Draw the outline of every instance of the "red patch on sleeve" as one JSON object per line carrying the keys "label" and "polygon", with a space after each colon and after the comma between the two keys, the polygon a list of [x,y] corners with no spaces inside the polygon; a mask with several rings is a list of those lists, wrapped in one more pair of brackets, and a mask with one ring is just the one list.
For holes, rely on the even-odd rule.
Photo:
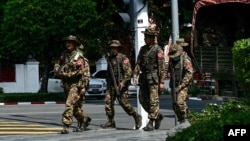
{"label": "red patch on sleeve", "polygon": [[191,63],[187,63],[186,68],[187,69],[191,69],[192,68],[192,64]]}
{"label": "red patch on sleeve", "polygon": [[128,58],[125,58],[123,61],[124,64],[128,64],[129,62]]}
{"label": "red patch on sleeve", "polygon": [[159,59],[163,58],[163,53],[162,52],[158,52],[158,57]]}
{"label": "red patch on sleeve", "polygon": [[82,60],[78,59],[80,60],[77,60],[76,64],[77,66],[81,66],[83,64]]}

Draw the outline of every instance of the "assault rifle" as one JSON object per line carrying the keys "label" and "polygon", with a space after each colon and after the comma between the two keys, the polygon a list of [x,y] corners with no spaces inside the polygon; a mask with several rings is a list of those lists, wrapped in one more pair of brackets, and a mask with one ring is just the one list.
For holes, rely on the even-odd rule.
{"label": "assault rifle", "polygon": [[120,96],[120,93],[118,85],[117,85],[114,73],[113,68],[111,64],[111,63],[108,58],[109,56],[108,54],[106,57],[106,60],[108,64],[108,69],[112,78],[113,83],[115,88],[115,90],[118,96]]}

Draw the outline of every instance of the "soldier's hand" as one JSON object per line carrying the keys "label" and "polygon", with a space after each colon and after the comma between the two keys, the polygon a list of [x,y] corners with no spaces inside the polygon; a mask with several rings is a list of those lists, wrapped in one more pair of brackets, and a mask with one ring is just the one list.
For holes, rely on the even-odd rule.
{"label": "soldier's hand", "polygon": [[122,83],[120,83],[119,86],[119,90],[120,90],[126,86]]}
{"label": "soldier's hand", "polygon": [[175,89],[176,90],[174,91],[178,93],[181,89],[180,87],[176,87]]}
{"label": "soldier's hand", "polygon": [[80,94],[83,94],[83,96],[86,92],[86,88],[82,88],[80,92]]}
{"label": "soldier's hand", "polygon": [[165,88],[165,84],[164,83],[160,83],[159,88],[160,90],[164,90]]}
{"label": "soldier's hand", "polygon": [[133,83],[136,87],[138,84],[138,77],[133,77]]}

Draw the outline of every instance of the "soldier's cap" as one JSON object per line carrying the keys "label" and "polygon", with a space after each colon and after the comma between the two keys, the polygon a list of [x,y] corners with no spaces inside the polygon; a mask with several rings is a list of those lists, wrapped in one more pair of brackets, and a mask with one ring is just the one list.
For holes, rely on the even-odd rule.
{"label": "soldier's cap", "polygon": [[73,35],[70,35],[63,39],[64,42],[68,41],[72,41],[76,43],[78,47],[79,46],[81,45],[81,44],[77,37]]}
{"label": "soldier's cap", "polygon": [[158,31],[154,28],[151,28],[149,27],[145,29],[146,30],[141,32],[145,34],[143,35],[153,36],[157,36],[158,35]]}
{"label": "soldier's cap", "polygon": [[109,47],[122,47],[122,46],[119,40],[112,40],[110,43]]}
{"label": "soldier's cap", "polygon": [[176,44],[181,46],[184,47],[190,45],[186,42],[185,42],[184,38],[180,38],[176,40]]}
{"label": "soldier's cap", "polygon": [[171,46],[169,50],[168,56],[171,58],[176,58],[174,57],[180,56],[180,55],[183,51],[183,49],[180,45],[176,44],[175,44]]}

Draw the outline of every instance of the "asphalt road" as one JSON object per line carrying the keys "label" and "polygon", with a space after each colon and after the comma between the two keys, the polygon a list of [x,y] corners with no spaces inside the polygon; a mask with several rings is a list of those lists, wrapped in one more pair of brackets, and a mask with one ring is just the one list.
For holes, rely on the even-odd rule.
{"label": "asphalt road", "polygon": [[[99,141],[97,140],[117,141],[165,141],[167,137],[166,133],[170,130],[176,127],[174,111],[173,113],[171,106],[170,96],[160,96],[160,113],[162,113],[164,117],[162,124],[159,130],[148,132],[141,130],[134,130],[134,122],[133,117],[128,116],[123,110],[119,104],[115,104],[115,113],[116,129],[103,129],[99,126],[107,121],[104,109],[104,104],[103,100],[87,99],[84,105],[85,113],[89,115],[92,119],[91,123],[87,130],[83,132],[77,132],[79,133],[72,132],[66,135],[61,135],[60,131],[62,128],[61,119],[61,115],[64,109],[64,104],[54,104],[32,105],[18,105],[0,106],[0,140],[9,141],[28,141],[35,140],[37,141],[44,140],[62,141],[75,140]],[[195,111],[199,111],[204,108],[207,103],[220,103],[220,101],[202,101],[198,99],[190,99],[188,102],[189,109]],[[136,98],[130,98],[129,100],[133,106],[137,107],[137,102]],[[71,131],[76,125],[76,121],[74,121],[71,127]]]}

